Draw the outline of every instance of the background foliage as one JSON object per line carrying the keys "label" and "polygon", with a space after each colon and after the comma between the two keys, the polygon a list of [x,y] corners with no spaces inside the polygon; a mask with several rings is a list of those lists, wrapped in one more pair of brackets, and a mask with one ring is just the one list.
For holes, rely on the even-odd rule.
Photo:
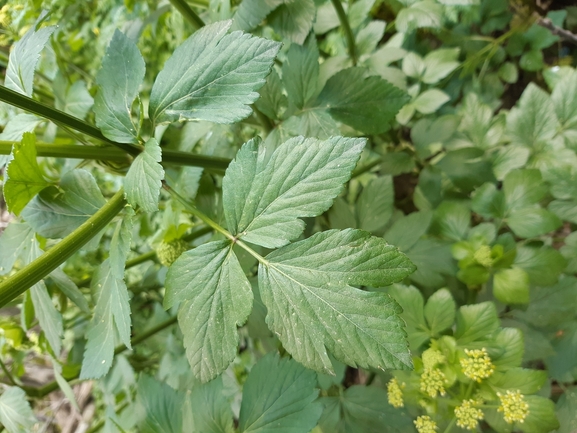
{"label": "background foliage", "polygon": [[7,432],[51,431],[164,432],[392,432],[477,431],[574,432],[577,428],[577,103],[577,7],[559,2],[480,0],[220,0],[122,1],[14,0],[0,8],[0,67],[6,72],[0,91],[0,156],[4,208],[0,240],[0,426]]}

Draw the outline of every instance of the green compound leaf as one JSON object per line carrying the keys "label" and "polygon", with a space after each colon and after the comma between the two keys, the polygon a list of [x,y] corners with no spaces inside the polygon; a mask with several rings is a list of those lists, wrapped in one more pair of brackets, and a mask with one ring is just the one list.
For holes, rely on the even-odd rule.
{"label": "green compound leaf", "polygon": [[386,294],[358,290],[350,285],[386,286],[400,280],[414,271],[415,267],[403,254],[380,238],[372,237],[366,232],[351,229],[343,231],[333,230],[318,233],[305,240],[294,243],[269,254],[264,262],[259,265],[259,286],[262,299],[268,310],[267,323],[272,331],[276,333],[286,350],[298,361],[307,367],[330,374],[333,369],[326,349],[330,350],[336,359],[353,366],[401,369],[411,368],[412,364],[408,349],[403,321],[399,316],[401,310],[397,303]]}
{"label": "green compound leaf", "polygon": [[97,74],[96,81],[98,88],[94,103],[94,110],[96,117],[96,124],[107,138],[122,143],[138,143],[139,127],[138,122],[134,122],[131,115],[131,109],[145,74],[145,66],[144,61],[136,45],[120,31],[116,29],[102,63],[102,67]]}
{"label": "green compound leaf", "polygon": [[460,345],[465,345],[475,341],[483,341],[491,338],[492,334],[499,328],[499,321],[495,307],[492,302],[484,302],[478,304],[462,306],[457,313],[456,328],[455,337]]}
{"label": "green compound leaf", "polygon": [[51,184],[45,180],[36,158],[36,139],[34,133],[24,133],[21,143],[14,143],[12,153],[13,158],[9,163],[6,169],[7,179],[4,184],[3,192],[9,212],[19,215],[29,201],[42,190]]}
{"label": "green compound leaf", "polygon": [[55,355],[59,356],[62,346],[63,326],[61,313],[55,307],[43,281],[41,281],[30,287],[30,294],[34,309],[35,315]]}
{"label": "green compound leaf", "polygon": [[543,181],[540,171],[535,169],[528,169],[526,170],[515,170],[508,173],[503,182],[503,188],[507,213],[506,220],[512,231],[517,235],[524,238],[533,237],[553,231],[561,225],[559,218],[551,212],[540,207],[537,203],[544,198],[547,193],[547,186]]}
{"label": "green compound leaf", "polygon": [[156,139],[152,138],[146,142],[144,150],[134,160],[125,178],[125,188],[127,201],[133,206],[139,206],[146,212],[153,212],[158,210],[158,203],[160,190],[165,173],[160,163],[162,159],[161,154],[161,149]]}
{"label": "green compound leaf", "polygon": [[157,381],[146,375],[142,375],[138,381],[137,394],[138,398],[145,409],[145,418],[141,421],[140,428],[142,433],[155,433],[159,432],[170,433],[182,433],[182,410],[184,402],[184,394],[175,390],[168,385]]}
{"label": "green compound leaf", "polygon": [[60,182],[60,192],[55,188],[48,188],[39,193],[26,207],[22,213],[23,218],[41,235],[48,238],[63,238],[77,228],[102,207],[106,202],[93,176],[87,171],[80,169],[70,171],[63,175]]}
{"label": "green compound leaf", "polygon": [[162,123],[192,120],[205,120],[221,123],[232,123],[245,118],[251,114],[250,106],[258,97],[258,90],[264,84],[280,46],[279,43],[238,32],[225,34],[231,25],[231,21],[223,21],[206,26],[196,32],[177,48],[156,79],[151,92],[149,112],[150,118],[156,123]]}
{"label": "green compound leaf", "polygon": [[303,366],[289,358],[279,358],[278,355],[268,354],[253,367],[244,385],[242,405],[240,410],[239,427],[242,433],[277,433],[280,425],[285,432],[298,433],[308,433],[316,424],[321,415],[322,405],[316,400],[318,392],[315,388],[317,383],[317,376],[313,371],[305,369]]}
{"label": "green compound leaf", "polygon": [[121,341],[131,349],[130,337],[131,333],[130,329],[131,325],[129,298],[127,288],[123,280],[115,277],[108,258],[101,265],[95,273],[92,280],[92,288],[96,305],[93,318],[87,332],[87,341],[80,375],[81,379],[99,378],[105,375],[112,365],[115,345],[115,335],[117,331]]}
{"label": "green compound leaf", "polygon": [[557,131],[558,121],[555,112],[555,108],[549,95],[533,83],[530,83],[524,91],[519,101],[518,106],[512,109],[507,116],[507,130],[511,137],[513,143],[533,147],[540,143],[544,143],[553,138]]}
{"label": "green compound leaf", "polygon": [[110,245],[110,264],[112,273],[116,278],[123,279],[124,277],[125,262],[130,251],[130,244],[132,239],[133,221],[132,217],[134,213],[131,208],[127,208],[127,213],[122,220],[117,223]]}
{"label": "green compound leaf", "polygon": [[31,431],[33,426],[37,421],[33,412],[27,400],[25,391],[18,387],[6,387],[0,398],[0,422],[5,429],[10,433],[27,433]]}
{"label": "green compound leaf", "polygon": [[424,313],[426,320],[433,335],[440,335],[441,332],[451,327],[454,322],[456,311],[456,304],[449,290],[445,288],[438,290],[428,299],[424,309]]}
{"label": "green compound leaf", "polygon": [[32,96],[34,74],[41,52],[57,26],[49,26],[41,29],[37,29],[43,19],[44,15],[42,15],[35,24],[26,33],[19,41],[15,43],[11,51],[5,77],[5,86],[10,89],[30,97]]}
{"label": "green compound leaf", "polygon": [[311,0],[284,0],[282,5],[275,9],[269,16],[267,20],[272,28],[282,36],[297,44],[303,44],[313,25],[316,13],[315,1]]}
{"label": "green compound leaf", "polygon": [[6,227],[0,236],[0,275],[4,275],[10,272],[17,260],[29,255],[30,248],[32,248],[35,234],[32,228],[27,223],[20,223],[13,221]]}
{"label": "green compound leaf", "polygon": [[195,376],[204,382],[211,380],[227,368],[236,355],[238,343],[237,325],[243,325],[251,312],[253,295],[248,282],[229,241],[219,241],[208,243],[182,254],[169,269],[166,279],[166,293],[164,303],[165,309],[181,302],[178,316],[181,329],[183,333],[187,356]]}
{"label": "green compound leaf", "polygon": [[373,386],[368,387],[355,385],[347,389],[337,397],[323,397],[321,400],[326,408],[319,422],[323,432],[340,433],[380,433],[384,432],[391,433],[415,432],[413,420],[406,410],[401,408],[395,408],[387,403],[388,396],[386,390]]}
{"label": "green compound leaf", "polygon": [[289,109],[293,108],[302,109],[317,93],[319,73],[319,54],[315,39],[311,37],[305,46],[301,46],[297,44],[292,44],[287,53],[287,58],[283,63],[282,70],[283,82],[286,88],[289,102],[290,104]]}
{"label": "green compound leaf", "polygon": [[233,414],[228,400],[224,393],[222,377],[218,377],[210,382],[193,388],[189,400],[189,404],[192,411],[192,427],[190,431],[208,433],[234,433],[233,420]]}
{"label": "green compound leaf", "polygon": [[304,222],[298,218],[316,216],[327,210],[332,204],[333,200],[340,192],[344,183],[348,180],[365,144],[365,139],[334,137],[327,140],[320,140],[311,138],[295,137],[279,146],[266,164],[264,152],[259,152],[258,140],[252,140],[245,144],[238,153],[236,159],[229,166],[223,181],[223,197],[224,211],[228,227],[234,235],[247,241],[270,248],[280,247],[299,237],[304,228]]}
{"label": "green compound leaf", "polygon": [[378,76],[372,76],[366,77],[366,69],[353,67],[341,71],[334,75],[327,81],[316,102],[317,107],[326,108],[332,117],[360,131],[370,134],[377,134],[387,131],[390,127],[390,123],[398,112],[411,99],[406,93]]}
{"label": "green compound leaf", "polygon": [[265,18],[272,11],[283,3],[283,0],[243,0],[236,11],[234,17],[234,21],[232,26],[232,30],[237,30],[250,31],[259,25]]}

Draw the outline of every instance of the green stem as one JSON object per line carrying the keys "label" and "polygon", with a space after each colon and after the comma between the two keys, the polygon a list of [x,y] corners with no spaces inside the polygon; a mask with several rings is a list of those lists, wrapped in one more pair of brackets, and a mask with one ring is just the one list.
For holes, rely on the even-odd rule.
{"label": "green stem", "polygon": [[383,162],[381,158],[379,158],[372,161],[362,166],[356,168],[353,172],[350,178],[354,178],[369,171]]}
{"label": "green stem", "polygon": [[205,26],[205,24],[203,21],[186,2],[185,0],[169,0],[172,5],[183,15],[185,19],[191,23],[197,30]]}
{"label": "green stem", "polygon": [[[43,157],[69,158],[76,159],[90,159],[130,163],[130,159],[127,153],[113,146],[105,146],[101,147],[95,146],[63,145],[44,143],[36,143],[37,155]],[[13,144],[18,143],[13,141],[0,141],[0,155],[7,155],[11,153]]]}
{"label": "green stem", "polygon": [[456,418],[453,417],[447,427],[444,431],[444,433],[449,433],[452,429],[456,421]]}
{"label": "green stem", "polygon": [[97,128],[79,119],[64,112],[46,105],[33,99],[0,85],[0,100],[27,111],[57,123],[66,125],[73,129],[104,142],[111,144],[120,148],[134,157],[140,153],[139,149],[128,144],[114,142],[105,137]]}
{"label": "green stem", "polygon": [[[139,335],[132,338],[131,341],[131,346],[134,347],[147,339],[169,327],[177,322],[177,316],[173,316]],[[40,387],[21,387],[30,397],[43,397],[59,388],[58,382],[54,381]],[[125,345],[120,345],[115,348],[114,354],[117,355],[128,349]],[[81,372],[79,371],[71,377],[64,378],[69,382],[78,378]]]}
{"label": "green stem", "polygon": [[346,36],[349,54],[350,57],[354,66],[357,64],[356,51],[355,38],[349,23],[348,18],[342,6],[341,0],[331,0],[336,11],[340,22]]}
{"label": "green stem", "polygon": [[14,386],[18,386],[13,377],[2,360],[1,358],[0,361],[0,366],[4,372],[9,382]]}
{"label": "green stem", "polygon": [[[95,433],[101,429],[105,424],[105,419],[100,419],[94,426],[87,430],[86,429],[86,433]],[[115,414],[120,414],[125,408],[129,406],[129,402],[125,401],[115,409]]]}
{"label": "green stem", "polygon": [[183,205],[186,210],[212,228],[223,235],[230,240],[234,242],[237,240],[233,235],[209,217],[199,210],[192,204],[173,189],[164,181],[163,181],[162,185],[165,190],[170,193],[171,196]]}
{"label": "green stem", "polygon": [[[13,91],[3,86],[0,86],[0,100],[40,116],[60,125],[63,125],[121,149],[132,156],[137,156],[141,150],[134,146],[128,144],[115,142],[105,137],[100,130],[84,121],[34,100],[26,96]],[[225,170],[230,162],[230,159],[202,155],[198,155],[167,149],[163,149],[163,163],[200,167],[211,170],[220,171]]]}
{"label": "green stem", "polygon": [[[155,249],[137,256],[133,259],[127,261],[125,265],[125,269],[131,268],[147,261],[156,259],[156,253]],[[182,240],[189,242],[211,232],[214,230],[210,227],[203,226],[205,227],[201,227],[187,235],[182,237]],[[89,286],[92,279],[92,277],[88,277],[76,283],[78,287],[85,287]]]}
{"label": "green stem", "polygon": [[181,196],[164,181],[163,182],[163,188],[171,194],[171,196],[181,203],[185,208],[189,212],[200,219],[210,227],[222,234],[227,238],[241,247],[263,264],[268,264],[269,262],[246,244],[221,226],[199,210],[190,202]]}
{"label": "green stem", "polygon": [[7,279],[0,283],[0,307],[4,306],[20,295],[49,274],[107,226],[110,221],[127,205],[122,188],[98,211],[79,227],[57,244],[35,260]]}
{"label": "green stem", "polygon": [[268,135],[274,128],[274,125],[270,119],[259,110],[257,108],[254,104],[252,107],[251,107],[253,111],[256,118],[258,119],[259,123],[263,128]]}

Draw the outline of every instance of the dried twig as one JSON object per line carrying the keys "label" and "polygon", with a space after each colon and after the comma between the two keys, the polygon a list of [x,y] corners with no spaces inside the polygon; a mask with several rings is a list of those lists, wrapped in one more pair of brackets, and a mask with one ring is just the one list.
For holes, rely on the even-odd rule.
{"label": "dried twig", "polygon": [[545,18],[537,15],[535,22],[539,25],[551,31],[551,33],[562,38],[563,39],[577,45],[577,35],[576,35],[569,31],[561,28],[553,24],[553,23],[549,18]]}

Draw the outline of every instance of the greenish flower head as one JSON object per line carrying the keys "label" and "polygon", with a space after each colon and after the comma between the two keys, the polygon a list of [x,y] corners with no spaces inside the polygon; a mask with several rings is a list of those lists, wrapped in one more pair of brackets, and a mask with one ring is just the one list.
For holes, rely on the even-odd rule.
{"label": "greenish flower head", "polygon": [[435,398],[439,394],[443,396],[446,394],[444,386],[446,382],[446,378],[443,372],[438,368],[426,368],[421,376],[420,388],[421,392],[428,394],[431,398]]}
{"label": "greenish flower head", "polygon": [[188,243],[180,239],[178,239],[167,243],[162,241],[156,249],[157,256],[159,260],[162,265],[168,267],[178,259],[180,255],[189,249]]}
{"label": "greenish flower head", "polygon": [[524,397],[519,390],[512,391],[508,390],[505,394],[497,393],[501,402],[501,406],[497,410],[503,413],[505,421],[510,424],[516,422],[523,423],[529,413],[529,406]]}
{"label": "greenish flower head", "polygon": [[414,422],[416,428],[419,433],[435,433],[438,429],[437,424],[432,420],[430,416],[425,415],[423,416],[419,416]]}
{"label": "greenish flower head", "polygon": [[405,385],[403,384],[399,384],[396,378],[392,378],[389,382],[387,386],[389,404],[396,408],[399,408],[404,406],[402,387]]}
{"label": "greenish flower head", "polygon": [[493,374],[495,368],[485,348],[480,349],[470,350],[465,349],[466,357],[467,358],[459,360],[464,374],[471,379],[480,382]]}
{"label": "greenish flower head", "polygon": [[487,245],[482,245],[474,254],[474,259],[480,264],[488,268],[492,266],[493,262],[493,260],[491,256],[491,248]]}
{"label": "greenish flower head", "polygon": [[482,411],[476,407],[481,403],[473,399],[469,399],[463,401],[461,405],[455,408],[455,415],[457,419],[457,426],[464,428],[468,430],[472,430],[476,429],[479,420],[482,420],[484,416]]}

